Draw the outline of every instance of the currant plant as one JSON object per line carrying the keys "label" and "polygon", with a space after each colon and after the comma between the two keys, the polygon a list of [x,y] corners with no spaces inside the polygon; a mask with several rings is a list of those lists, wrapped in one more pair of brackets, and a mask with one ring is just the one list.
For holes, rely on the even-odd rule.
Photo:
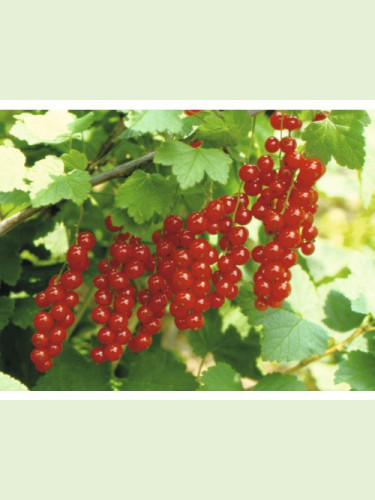
{"label": "currant plant", "polygon": [[3,135],[0,144],[0,390],[375,390],[375,301],[371,283],[375,275],[374,251],[375,129],[367,112],[330,110],[289,111],[152,110],[148,111],[96,111],[0,112]]}

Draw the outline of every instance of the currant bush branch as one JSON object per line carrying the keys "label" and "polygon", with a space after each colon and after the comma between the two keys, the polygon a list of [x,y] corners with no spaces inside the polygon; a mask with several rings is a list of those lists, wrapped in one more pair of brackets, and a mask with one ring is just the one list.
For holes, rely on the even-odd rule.
{"label": "currant bush branch", "polygon": [[301,369],[312,363],[321,359],[329,355],[345,351],[346,346],[350,344],[354,339],[373,328],[372,320],[370,314],[368,314],[362,323],[354,332],[341,342],[340,342],[325,350],[322,354],[318,355],[314,355],[303,360],[293,367],[292,367],[281,372],[283,375],[287,375],[292,374],[297,372]]}
{"label": "currant bush branch", "polygon": [[[151,163],[155,155],[155,152],[151,152],[139,158],[120,165],[112,169],[93,176],[90,181],[93,187],[114,179],[131,175],[136,169],[144,167]],[[4,235],[8,232],[13,229],[26,220],[39,213],[49,209],[52,205],[34,208],[33,207],[29,207],[14,214],[8,218],[0,222],[0,236]]]}

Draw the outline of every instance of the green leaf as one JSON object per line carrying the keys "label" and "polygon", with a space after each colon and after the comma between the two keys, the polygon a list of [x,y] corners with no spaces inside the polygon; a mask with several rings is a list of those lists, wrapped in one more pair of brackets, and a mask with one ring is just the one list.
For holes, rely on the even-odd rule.
{"label": "green leaf", "polygon": [[186,367],[182,362],[178,361],[172,353],[160,349],[156,351],[148,350],[136,355],[136,357],[130,365],[128,378],[123,382],[120,390],[129,391],[189,391],[197,389],[197,383],[193,375],[185,371]]}
{"label": "green leaf", "polygon": [[23,329],[27,328],[32,327],[33,323],[33,317],[39,310],[36,305],[33,297],[28,297],[24,298],[19,298],[15,299],[15,307],[12,319],[13,323]]}
{"label": "green leaf", "polygon": [[13,314],[15,305],[14,303],[14,299],[9,298],[4,296],[5,297],[0,297],[0,331],[4,329],[5,326],[9,323],[10,319]]}
{"label": "green leaf", "polygon": [[61,158],[63,161],[66,171],[68,172],[75,169],[81,170],[85,170],[87,166],[88,162],[86,155],[83,153],[73,149],[68,153],[62,154]]}
{"label": "green leaf", "polygon": [[316,321],[322,314],[318,307],[318,301],[314,287],[307,274],[299,266],[295,266],[293,270],[292,287],[293,293],[280,309],[269,309],[264,312],[257,311],[254,306],[254,295],[248,286],[241,286],[240,291],[236,301],[240,306],[244,314],[248,316],[250,324],[258,326],[263,326],[261,342],[262,356],[264,360],[284,362],[297,361],[315,354],[321,354],[326,349],[328,341],[327,331]]}
{"label": "green leaf", "polygon": [[186,336],[193,350],[198,356],[203,357],[211,352],[217,362],[221,361],[229,364],[243,376],[254,378],[258,378],[260,373],[256,365],[256,360],[260,353],[259,336],[254,330],[243,340],[234,327],[230,327],[224,334],[223,331],[222,320],[217,310],[210,310],[204,315],[205,323],[202,329],[198,331],[190,331],[186,332]]}
{"label": "green leaf", "polygon": [[30,191],[30,196],[33,207],[37,207],[56,203],[63,199],[71,200],[78,205],[82,204],[88,196],[91,189],[90,176],[87,172],[80,170],[73,170],[68,173],[64,173],[64,165],[62,160],[54,156],[47,156],[46,158],[35,163],[35,166],[30,169],[28,178],[31,180]]}
{"label": "green leaf", "polygon": [[10,130],[10,134],[21,140],[26,141],[29,145],[33,145],[42,143],[51,144],[59,143],[67,141],[70,137],[72,133],[69,128],[69,124],[76,119],[75,115],[65,110],[51,110],[43,114],[23,113],[14,116],[16,122]]}
{"label": "green leaf", "polygon": [[165,215],[169,212],[173,204],[176,190],[176,186],[172,180],[169,180],[159,174],[152,174],[137,170],[123,183],[117,193],[115,200],[115,206],[124,209],[128,209],[128,214],[139,224],[143,223],[151,219],[154,214]]}
{"label": "green leaf", "polygon": [[32,389],[34,391],[101,391],[110,390],[110,367],[108,363],[96,364],[86,359],[74,349],[66,341],[62,352],[58,357],[54,358],[54,365],[52,370],[43,375]]}
{"label": "green leaf", "polygon": [[46,234],[34,240],[34,244],[37,246],[42,245],[49,251],[54,259],[57,259],[65,255],[69,247],[69,243],[67,231],[65,224],[60,222],[61,223],[55,223],[53,229]]}
{"label": "green leaf", "polygon": [[28,187],[24,180],[27,176],[28,169],[25,166],[26,159],[23,153],[19,149],[12,147],[1,146],[0,147],[0,192],[10,192],[16,189],[23,191],[27,191]]}
{"label": "green leaf", "polygon": [[0,204],[5,205],[11,204],[15,206],[16,207],[23,205],[28,202],[29,202],[29,196],[26,192],[15,189],[15,190],[9,192],[3,193],[5,192],[0,192]]}
{"label": "green leaf", "polygon": [[13,239],[8,235],[1,238],[0,241],[0,282],[2,281],[12,286],[15,285],[19,278],[21,273],[21,259],[19,253],[19,247],[13,245]]}
{"label": "green leaf", "polygon": [[351,309],[357,313],[366,314],[370,312],[375,317],[375,289],[374,285],[375,279],[375,259],[364,255],[357,254],[348,265],[351,273],[346,279],[338,279],[335,281],[337,289],[351,301]]}
{"label": "green leaf", "polygon": [[231,158],[218,149],[194,148],[178,141],[163,143],[159,148],[154,159],[155,163],[172,166],[172,170],[178,181],[182,189],[189,188],[202,181],[206,173],[212,180],[224,184],[228,181],[229,167],[232,162]]}
{"label": "green leaf", "polygon": [[329,291],[329,292],[326,298],[324,309],[327,316],[324,320],[324,323],[331,329],[341,332],[347,332],[359,326],[362,322],[364,318],[364,314],[362,314],[352,311],[350,300],[345,297],[342,293],[333,289]]}
{"label": "green leaf", "polygon": [[264,376],[253,389],[255,391],[305,391],[306,389],[305,385],[294,375],[283,375],[279,373],[275,373]]}
{"label": "green leaf", "polygon": [[236,145],[241,138],[247,137],[252,125],[252,119],[246,110],[229,110],[221,113],[221,117],[214,113],[207,113],[203,119],[203,123],[197,131],[197,137],[208,142],[210,145],[222,147],[228,147]]}
{"label": "green leaf", "polygon": [[369,119],[368,114],[364,111],[347,111],[333,110],[327,118],[327,119],[311,123],[304,132],[302,137],[306,142],[306,154],[317,158],[326,164],[333,156],[338,164],[355,169],[359,169],[364,166],[365,156],[365,139],[363,134],[364,126],[369,125]]}
{"label": "green leaf", "polygon": [[138,110],[136,111],[132,111],[126,116],[125,124],[128,128],[141,133],[148,133],[169,132],[173,134],[177,134],[182,131],[183,121],[179,116],[182,111],[168,110]]}
{"label": "green leaf", "polygon": [[360,351],[352,351],[347,355],[347,359],[342,360],[339,365],[339,369],[336,373],[335,380],[336,383],[345,382],[349,384],[353,390],[364,391],[375,391],[375,357],[373,354]]}
{"label": "green leaf", "polygon": [[17,380],[10,376],[4,373],[0,372],[0,391],[28,391],[28,388],[23,384]]}
{"label": "green leaf", "polygon": [[94,120],[94,113],[91,111],[81,117],[76,119],[68,124],[68,127],[72,134],[80,133],[90,128]]}
{"label": "green leaf", "polygon": [[239,374],[229,365],[225,363],[220,362],[203,373],[201,380],[203,386],[200,390],[211,391],[239,391],[243,390]]}

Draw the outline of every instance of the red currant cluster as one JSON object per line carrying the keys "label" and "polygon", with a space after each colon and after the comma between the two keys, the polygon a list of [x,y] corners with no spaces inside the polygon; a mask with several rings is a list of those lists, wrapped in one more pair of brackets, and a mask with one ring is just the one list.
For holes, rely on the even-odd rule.
{"label": "red currant cluster", "polygon": [[[279,308],[290,293],[291,268],[298,260],[297,248],[305,255],[313,253],[317,229],[313,224],[319,194],[312,188],[325,171],[325,167],[316,159],[304,157],[297,149],[297,143],[290,133],[301,128],[302,122],[295,116],[275,111],[270,118],[271,126],[280,132],[280,138],[270,137],[265,141],[266,154],[259,157],[256,164],[244,164],[239,173],[245,191],[232,196],[228,195],[211,201],[200,211],[192,213],[184,220],[176,214],[165,217],[162,229],[153,232],[154,253],[137,237],[123,231],[123,226],[114,226],[110,215],[105,220],[106,227],[113,235],[108,257],[98,261],[99,274],[94,278],[96,305],[91,313],[92,320],[101,327],[97,334],[98,345],[91,350],[91,357],[94,362],[117,361],[122,356],[125,344],[133,353],[141,352],[152,344],[153,336],[162,330],[162,319],[168,310],[179,330],[200,329],[204,323],[203,313],[212,308],[221,308],[226,298],[232,301],[238,294],[238,283],[243,275],[240,267],[248,262],[250,253],[245,244],[249,236],[247,226],[254,217],[262,222],[270,241],[253,249],[251,258],[260,265],[254,276],[255,307],[262,311],[270,307]],[[32,338],[34,349],[30,356],[38,371],[45,372],[53,366],[52,358],[60,353],[69,328],[76,319],[71,309],[79,303],[78,293],[72,291],[82,284],[82,274],[90,265],[88,254],[95,244],[95,238],[90,232],[79,233],[76,244],[70,247],[67,253],[68,271],[51,279],[48,288],[36,296],[37,306],[51,310],[37,313],[34,319],[36,331]],[[130,331],[128,324],[135,308],[138,325],[135,335]],[[274,153],[279,155],[279,168],[275,167]],[[249,196],[257,198],[249,209]],[[218,250],[211,242],[218,238]],[[200,148],[201,140],[191,146]],[[186,111],[192,115],[200,111]],[[283,129],[289,132],[283,137]],[[140,278],[142,285],[137,287]]]}
{"label": "red currant cluster", "polygon": [[135,305],[137,292],[136,287],[131,282],[142,276],[146,271],[153,272],[156,262],[147,245],[143,244],[140,239],[129,234],[121,232],[122,227],[113,225],[111,217],[109,215],[105,221],[107,229],[115,234],[109,249],[111,257],[107,259],[102,259],[98,264],[99,275],[94,278],[94,284],[98,289],[95,295],[95,301],[97,305],[92,311],[91,316],[94,322],[102,326],[97,335],[98,340],[101,345],[93,348],[91,352],[91,357],[94,362],[117,361],[123,353],[123,345],[128,344],[130,350],[138,352],[140,346],[148,347],[152,340],[150,336],[146,338],[138,336],[133,337],[127,326]]}
{"label": "red currant cluster", "polygon": [[[290,280],[291,276],[290,268],[297,262],[298,256],[295,249],[299,248],[305,256],[312,254],[315,248],[313,242],[319,232],[313,224],[314,216],[317,209],[318,194],[312,187],[324,173],[325,168],[320,161],[312,158],[306,158],[296,150],[296,140],[289,135],[280,138],[270,137],[265,141],[266,152],[280,154],[280,168],[276,171],[274,159],[269,155],[264,155],[258,158],[257,165],[246,164],[241,167],[239,176],[244,183],[245,194],[258,197],[252,207],[252,215],[262,221],[267,235],[273,238],[265,245],[257,245],[252,252],[252,259],[260,265],[254,276],[255,307],[259,310],[265,310],[269,307],[279,308],[291,292]],[[297,130],[302,126],[298,118],[275,111],[270,118],[271,126],[277,130]]]}
{"label": "red currant cluster", "polygon": [[[241,220],[242,225],[251,221],[251,214],[247,207],[249,200],[244,193],[237,197],[225,196],[219,200],[212,200],[203,211],[193,213],[187,218],[185,229],[183,219],[176,215],[170,215],[164,220],[163,229],[155,231],[152,236],[156,249],[154,256],[145,244],[128,233],[121,233],[122,227],[114,227],[109,215],[106,220],[107,229],[116,233],[110,248],[111,259],[104,259],[98,263],[100,274],[93,281],[98,290],[95,295],[96,306],[92,312],[92,318],[96,323],[104,325],[98,333],[98,339],[101,344],[92,350],[91,357],[95,362],[119,360],[123,352],[122,345],[127,344],[131,352],[140,352],[151,345],[153,336],[162,330],[162,320],[168,306],[179,330],[200,329],[204,322],[202,314],[211,307],[218,308],[224,303],[225,298],[232,299],[236,297],[238,289],[235,283],[241,279],[242,274],[238,266],[246,263],[250,256],[249,252],[243,245],[249,236],[246,227],[234,225]],[[127,326],[137,299],[140,305],[136,312],[139,325],[137,333],[132,336]],[[202,235],[207,232],[212,235],[221,234],[220,246],[224,254],[219,258],[219,253]],[[135,284],[129,282],[141,277],[146,271],[150,273],[146,285],[137,294]]]}
{"label": "red currant cluster", "polygon": [[87,270],[90,264],[87,252],[95,246],[95,238],[91,232],[83,232],[78,235],[77,243],[70,247],[67,253],[67,261],[70,268],[59,276],[53,276],[45,290],[38,293],[35,298],[36,305],[40,308],[50,310],[38,312],[34,317],[33,323],[36,330],[31,339],[34,348],[31,353],[30,357],[38,371],[45,372],[51,369],[53,365],[52,358],[58,356],[62,351],[63,343],[67,336],[67,329],[75,323],[75,316],[72,310],[79,302],[79,296],[74,290],[80,286],[83,280],[81,273]]}

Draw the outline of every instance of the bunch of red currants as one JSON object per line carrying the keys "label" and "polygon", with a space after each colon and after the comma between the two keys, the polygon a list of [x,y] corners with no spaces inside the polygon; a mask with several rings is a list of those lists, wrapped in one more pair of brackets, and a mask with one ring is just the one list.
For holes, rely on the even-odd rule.
{"label": "bunch of red currants", "polygon": [[31,353],[30,358],[38,371],[45,372],[51,369],[53,365],[53,358],[61,353],[64,341],[67,337],[67,329],[75,323],[75,316],[72,309],[79,304],[79,296],[74,290],[81,285],[83,280],[82,273],[89,268],[90,263],[88,252],[95,246],[95,239],[93,234],[89,232],[83,232],[78,235],[76,244],[70,247],[67,253],[67,261],[69,269],[60,275],[51,277],[47,288],[36,295],[35,300],[36,304],[39,308],[48,310],[38,312],[34,317],[33,323],[36,330],[31,339],[34,348]]}
{"label": "bunch of red currants", "polygon": [[[204,321],[203,313],[212,308],[220,308],[226,299],[235,299],[242,274],[240,267],[248,262],[250,253],[246,245],[249,238],[247,226],[254,217],[262,222],[269,241],[264,245],[254,246],[251,258],[260,265],[254,276],[255,307],[262,312],[269,307],[279,308],[290,293],[291,268],[298,260],[297,248],[305,255],[313,254],[317,229],[314,225],[314,215],[317,209],[318,194],[313,187],[326,170],[321,162],[297,151],[297,142],[290,134],[303,126],[297,117],[276,111],[270,118],[271,127],[280,132],[280,138],[270,137],[265,141],[266,154],[258,158],[256,164],[244,164],[238,173],[244,187],[242,192],[209,201],[201,211],[191,213],[184,221],[179,215],[169,215],[164,219],[162,229],[153,232],[154,253],[139,238],[114,225],[110,215],[105,218],[106,227],[113,235],[108,257],[98,261],[98,274],[92,282],[97,289],[94,298],[96,304],[91,313],[92,320],[100,326],[97,336],[98,344],[91,351],[91,359],[97,363],[119,361],[126,344],[131,352],[141,352],[152,344],[153,336],[162,330],[162,319],[168,311],[179,330],[196,330],[202,328]],[[79,304],[79,296],[74,290],[82,284],[82,274],[91,265],[87,253],[94,247],[95,238],[89,231],[78,234],[76,243],[66,252],[69,270],[51,279],[46,290],[37,294],[35,300],[38,306],[50,310],[37,313],[34,319],[35,332],[32,337],[34,348],[30,356],[38,371],[45,372],[53,366],[52,358],[60,353],[69,328],[74,324],[75,316],[71,309]],[[135,310],[137,325],[134,335],[127,326]]]}

